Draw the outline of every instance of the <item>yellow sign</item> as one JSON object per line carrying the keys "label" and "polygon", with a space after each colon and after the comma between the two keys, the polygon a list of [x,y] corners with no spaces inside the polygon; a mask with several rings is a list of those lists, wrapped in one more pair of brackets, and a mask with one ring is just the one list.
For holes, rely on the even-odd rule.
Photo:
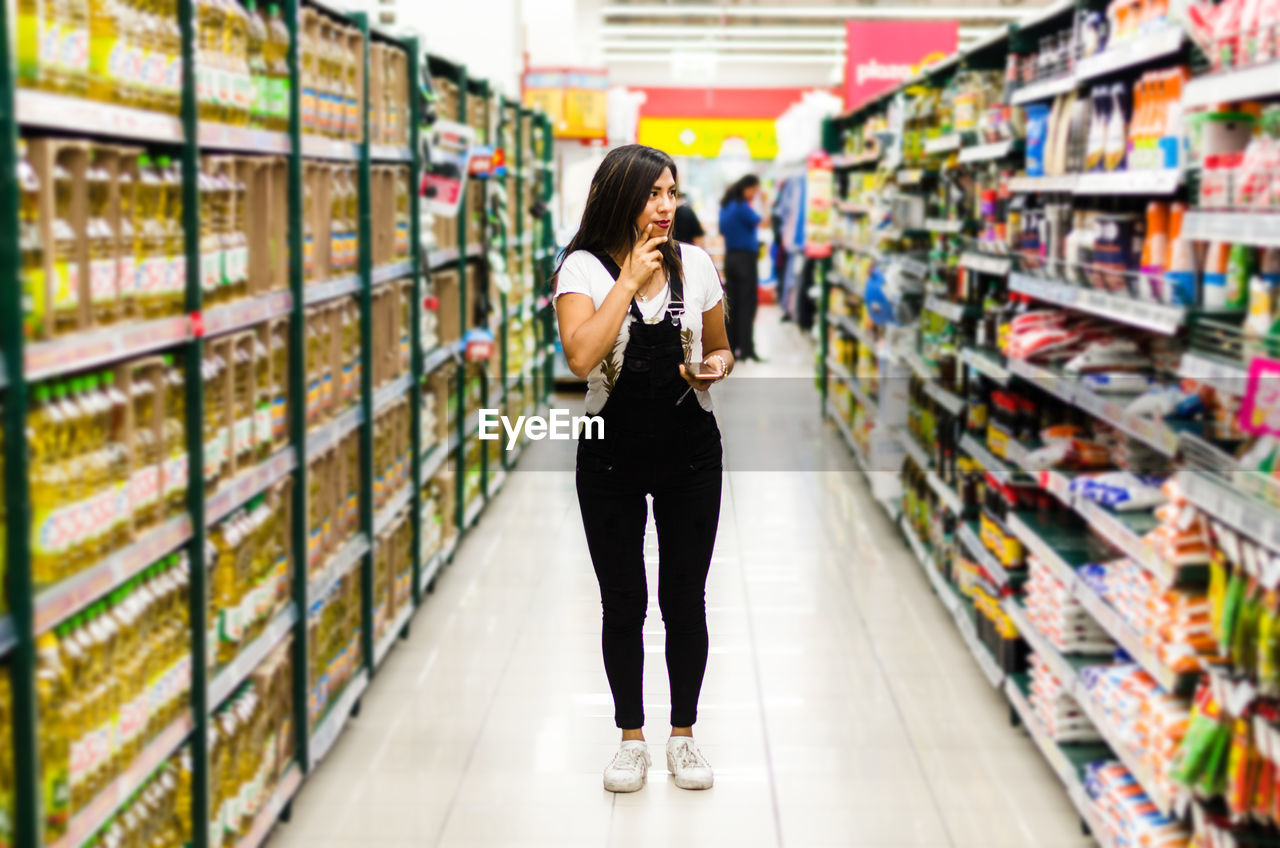
{"label": "yellow sign", "polygon": [[524,78],[524,102],[527,107],[543,109],[550,120],[556,138],[604,138],[607,134],[607,97],[608,77],[604,71],[543,69],[526,71]]}
{"label": "yellow sign", "polygon": [[678,118],[644,117],[639,122],[638,143],[660,149],[673,156],[699,156],[713,159],[719,156],[724,142],[731,138],[739,138],[745,142],[752,158],[758,160],[773,160],[777,154],[777,140],[774,119],[722,118]]}
{"label": "yellow sign", "polygon": [[555,88],[553,89],[526,89],[524,93],[524,105],[529,108],[542,111],[549,119],[553,128],[559,128],[563,121],[564,103],[564,94],[563,89]]}

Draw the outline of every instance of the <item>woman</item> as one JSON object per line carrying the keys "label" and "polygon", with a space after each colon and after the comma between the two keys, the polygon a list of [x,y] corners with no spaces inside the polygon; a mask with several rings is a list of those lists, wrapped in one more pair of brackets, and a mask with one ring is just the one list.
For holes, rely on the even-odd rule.
{"label": "woman", "polygon": [[[671,695],[671,734],[667,746],[667,764],[679,788],[706,789],[713,784],[713,771],[691,737],[708,656],[705,589],[718,523],[722,477],[722,445],[707,389],[733,369],[722,312],[722,290],[713,262],[703,250],[669,238],[678,196],[676,165],[668,155],[648,146],[630,145],[611,150],[594,175],[579,230],[570,243],[554,280],[560,337],[571,371],[588,380],[587,412],[604,418],[604,439],[580,439],[575,480],[589,549],[600,587],[603,612],[602,650],[623,742],[603,775],[606,790],[627,793],[643,788],[651,762],[644,737],[642,629],[648,604],[643,545],[648,515],[645,495],[651,495],[659,542],[659,601],[666,630],[666,656]],[[702,366],[697,376],[685,364]]]}
{"label": "woman", "polygon": [[759,178],[748,173],[728,188],[722,198],[719,220],[719,228],[725,243],[725,259],[724,264],[727,294],[730,306],[729,332],[732,352],[739,359],[759,360],[754,348],[753,327],[758,305],[758,267],[759,243],[757,229],[762,217],[752,208],[759,186]]}

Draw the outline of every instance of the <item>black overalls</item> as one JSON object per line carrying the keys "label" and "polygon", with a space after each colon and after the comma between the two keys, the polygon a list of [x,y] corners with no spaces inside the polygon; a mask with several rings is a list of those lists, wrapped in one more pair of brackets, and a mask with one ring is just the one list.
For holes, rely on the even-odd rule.
{"label": "black overalls", "polygon": [[[615,702],[616,726],[633,730],[644,725],[642,694],[643,656],[642,628],[649,602],[642,545],[648,516],[646,495],[651,495],[659,543],[659,602],[666,630],[666,655],[671,695],[671,726],[693,726],[708,653],[705,589],[718,523],[722,478],[721,438],[714,416],[703,408],[678,371],[685,359],[679,320],[684,308],[682,281],[672,276],[668,309],[656,324],[646,324],[634,300],[630,306],[630,335],[619,372],[600,416],[604,419],[604,439],[579,439],[576,482],[589,549],[600,585],[603,613],[602,645],[606,670]],[[608,256],[597,256],[616,281],[621,270]]]}

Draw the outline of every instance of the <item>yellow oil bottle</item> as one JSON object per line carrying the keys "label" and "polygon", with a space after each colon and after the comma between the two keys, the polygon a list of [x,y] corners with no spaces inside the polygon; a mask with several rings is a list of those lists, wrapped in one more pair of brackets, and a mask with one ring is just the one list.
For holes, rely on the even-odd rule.
{"label": "yellow oil bottle", "polygon": [[224,39],[223,45],[224,59],[227,63],[231,90],[230,107],[226,112],[227,123],[243,126],[250,124],[251,94],[252,84],[248,59],[248,20],[244,8],[235,0],[224,0],[226,26],[223,31]]}
{"label": "yellow oil bottle", "polygon": [[86,229],[89,245],[89,292],[94,324],[104,325],[113,323],[120,318],[120,300],[117,280],[118,264],[116,258],[116,232],[111,222],[110,209],[112,178],[102,163],[95,158],[90,164],[86,172],[89,205]]}
{"label": "yellow oil bottle", "polygon": [[344,186],[345,182],[343,172],[335,169],[332,173],[329,208],[330,226],[330,236],[328,248],[330,268],[338,275],[345,273],[347,268],[346,250],[347,246],[347,222],[345,218]]}
{"label": "yellow oil bottle", "polygon": [[219,121],[223,119],[219,89],[220,85],[222,40],[222,9],[220,0],[196,0],[197,31],[197,65],[195,69],[199,117],[203,120]]}
{"label": "yellow oil bottle", "polygon": [[304,248],[303,252],[304,272],[304,279],[309,282],[314,280],[316,271],[315,264],[315,250],[314,235],[312,223],[314,211],[314,198],[311,186],[311,181],[304,179],[303,186],[303,236]]}
{"label": "yellow oil bottle", "polygon": [[360,92],[358,84],[358,53],[352,50],[343,49],[344,63],[345,133],[346,137],[353,140],[358,138],[360,133],[360,111],[359,106]]}
{"label": "yellow oil bottle", "polygon": [[46,838],[50,843],[65,834],[70,812],[70,739],[74,729],[66,724],[72,713],[69,708],[74,697],[72,684],[59,652],[59,639],[53,632],[46,632],[37,638],[36,696],[39,719],[37,741],[42,769],[40,797]]}
{"label": "yellow oil bottle", "polygon": [[233,429],[233,450],[237,467],[242,468],[247,467],[251,460],[253,449],[254,400],[252,391],[253,363],[251,353],[241,343],[234,346],[233,359],[232,391],[234,424]]}
{"label": "yellow oil bottle", "polygon": [[53,5],[58,27],[58,43],[56,88],[65,93],[77,96],[84,96],[88,89],[90,46],[90,29],[89,0],[54,0]]}
{"label": "yellow oil bottle", "polygon": [[182,79],[184,63],[182,53],[182,33],[179,21],[177,0],[155,0],[165,59],[161,108],[172,115],[180,115],[181,107]]}
{"label": "yellow oil bottle", "polygon": [[264,48],[266,56],[267,72],[270,76],[269,119],[268,128],[278,131],[287,131],[289,127],[290,91],[290,72],[288,62],[290,39],[288,28],[284,21],[279,6],[273,2],[267,9],[267,38]]}
{"label": "yellow oil bottle", "polygon": [[43,238],[40,225],[39,201],[40,183],[39,177],[29,159],[26,139],[19,139],[18,184],[20,193],[19,216],[20,282],[23,294],[24,337],[34,338],[42,334],[47,320],[47,297],[44,262],[45,256]]}
{"label": "yellow oil bottle", "polygon": [[[156,433],[153,425],[156,405],[155,386],[151,380],[139,378],[131,381],[128,401],[132,409],[134,425],[132,431],[134,456],[137,465],[154,467],[159,459]],[[147,528],[156,523],[159,514],[157,500],[144,490],[145,497],[140,498],[134,505],[135,518],[139,528]]]}
{"label": "yellow oil bottle", "polygon": [[164,405],[164,435],[165,455],[163,465],[161,499],[164,512],[171,516],[185,511],[188,479],[185,414],[185,377],[182,369],[174,366],[172,356],[168,354],[165,358],[165,376],[166,398]]}
{"label": "yellow oil bottle", "polygon": [[261,462],[269,457],[273,441],[272,422],[272,403],[274,392],[271,376],[271,354],[260,336],[255,335],[253,342],[253,359],[255,375],[254,421],[253,428],[253,452],[257,461]]}
{"label": "yellow oil bottle", "polygon": [[121,15],[123,5],[115,0],[88,0],[87,4],[89,19],[89,57],[87,95],[92,99],[104,102],[127,102],[122,95],[122,85],[126,77],[123,61],[128,49],[127,29]]}
{"label": "yellow oil bottle", "polygon": [[134,227],[135,181],[131,167],[122,167],[117,175],[116,193],[118,205],[118,246],[116,254],[116,278],[120,302],[119,312],[122,319],[129,320],[138,317],[136,286],[136,257],[138,248],[137,241],[138,235]]}
{"label": "yellow oil bottle", "polygon": [[114,550],[127,545],[133,508],[129,495],[128,479],[129,469],[128,452],[125,442],[129,403],[123,392],[116,386],[115,373],[108,371],[102,375],[102,390],[107,406],[105,427],[108,439],[107,446],[109,461],[109,477],[111,481],[116,505],[116,517],[111,546]]}
{"label": "yellow oil bottle", "polygon": [[136,186],[133,220],[135,235],[135,297],[140,314],[146,318],[156,318],[164,313],[164,291],[166,270],[165,193],[164,181],[160,171],[149,156],[143,155],[138,158],[138,181]]}
{"label": "yellow oil bottle", "polygon": [[396,175],[395,189],[396,193],[396,223],[395,252],[396,256],[402,259],[409,258],[410,238],[409,231],[410,217],[409,173],[405,169],[398,169]]}
{"label": "yellow oil bottle", "polygon": [[31,485],[32,531],[32,577],[37,586],[49,585],[60,579],[67,542],[65,529],[56,514],[65,503],[64,498],[69,492],[66,470],[66,445],[65,422],[61,405],[56,402],[49,384],[38,384],[33,391],[33,402],[28,414],[27,442],[30,459],[29,474]]}
{"label": "yellow oil bottle", "polygon": [[208,171],[208,161],[203,160],[197,176],[200,199],[200,279],[204,309],[218,304],[221,296],[223,262],[221,240],[216,228],[218,215],[217,208],[220,200],[217,176]]}
{"label": "yellow oil bottle", "polygon": [[18,0],[15,11],[15,37],[17,80],[19,86],[29,88],[44,88],[51,87],[50,73],[52,68],[52,58],[57,42],[57,25],[50,0]]}
{"label": "yellow oil bottle", "polygon": [[249,292],[249,244],[247,224],[247,187],[236,172],[227,173],[228,204],[224,237],[225,276],[229,286],[229,299],[247,298]]}
{"label": "yellow oil bottle", "polygon": [[165,278],[163,305],[163,315],[181,314],[185,305],[186,279],[187,275],[184,234],[182,220],[182,176],[178,164],[165,157],[159,157],[157,161],[164,189],[163,216],[163,225],[165,237]]}
{"label": "yellow oil bottle", "polygon": [[272,369],[276,379],[271,400],[271,420],[273,449],[284,446],[288,438],[287,396],[288,348],[286,325],[281,324],[272,329],[270,351],[272,362]]}
{"label": "yellow oil bottle", "polygon": [[318,116],[318,99],[319,95],[316,44],[314,37],[308,28],[300,28],[297,34],[300,59],[301,90],[300,105],[302,129],[304,133],[319,133]]}
{"label": "yellow oil bottle", "polygon": [[55,164],[53,171],[55,194],[54,219],[52,223],[53,256],[53,297],[54,331],[60,335],[69,332],[79,327],[80,293],[80,266],[77,255],[77,235],[71,223],[73,184],[71,172],[61,164]]}
{"label": "yellow oil bottle", "polygon": [[251,93],[250,126],[267,129],[270,122],[270,81],[265,50],[268,38],[267,25],[259,13],[255,0],[245,0],[245,10],[247,29],[247,65],[251,80],[250,95]]}

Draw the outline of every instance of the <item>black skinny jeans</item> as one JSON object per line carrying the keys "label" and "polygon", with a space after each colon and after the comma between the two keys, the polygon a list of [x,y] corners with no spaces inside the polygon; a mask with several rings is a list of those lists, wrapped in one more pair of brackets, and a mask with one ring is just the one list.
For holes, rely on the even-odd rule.
{"label": "black skinny jeans", "polygon": [[601,589],[603,613],[602,647],[606,671],[614,698],[616,726],[624,730],[644,727],[643,688],[644,651],[642,630],[649,602],[643,551],[648,514],[645,494],[651,494],[659,544],[659,603],[666,630],[666,658],[671,696],[671,726],[688,727],[696,722],[698,701],[707,664],[709,640],[706,617],[705,590],[718,524],[723,474],[718,461],[680,470],[632,471],[578,468],[576,475],[579,500],[590,552]]}

